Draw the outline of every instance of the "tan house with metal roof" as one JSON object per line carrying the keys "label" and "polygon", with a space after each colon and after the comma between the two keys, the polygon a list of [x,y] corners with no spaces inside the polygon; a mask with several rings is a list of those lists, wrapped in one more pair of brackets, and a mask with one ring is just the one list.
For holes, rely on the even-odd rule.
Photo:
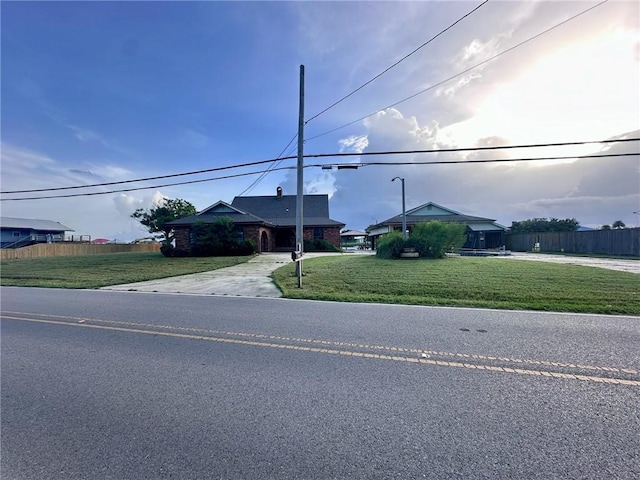
{"label": "tan house with metal roof", "polygon": [[[505,235],[506,227],[496,223],[495,219],[467,215],[431,202],[429,202],[410,210],[406,211],[406,225],[409,232],[415,224],[422,222],[435,221],[462,223],[466,225],[467,240],[463,248],[484,249],[499,248],[505,246]],[[389,232],[402,230],[402,213],[375,225],[368,227],[367,232],[374,248],[380,236]]]}

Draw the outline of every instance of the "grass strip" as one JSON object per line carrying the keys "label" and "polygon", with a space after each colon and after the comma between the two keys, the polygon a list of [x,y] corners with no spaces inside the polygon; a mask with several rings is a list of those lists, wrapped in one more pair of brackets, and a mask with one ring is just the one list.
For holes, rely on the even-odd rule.
{"label": "grass strip", "polygon": [[273,272],[274,280],[286,298],[325,300],[348,302],[362,302],[498,308],[503,309],[525,309],[549,311],[640,315],[640,277],[633,273],[608,270],[600,268],[496,258],[456,257],[439,260],[385,260],[372,256],[336,256],[310,259],[304,262],[303,289],[298,288],[292,263]]}
{"label": "grass strip", "polygon": [[202,257],[168,258],[157,252],[145,252],[143,253],[117,253],[97,255],[72,256],[8,260],[0,262],[0,285],[60,288],[92,288],[143,281],[214,270],[247,262],[252,256],[234,257]]}

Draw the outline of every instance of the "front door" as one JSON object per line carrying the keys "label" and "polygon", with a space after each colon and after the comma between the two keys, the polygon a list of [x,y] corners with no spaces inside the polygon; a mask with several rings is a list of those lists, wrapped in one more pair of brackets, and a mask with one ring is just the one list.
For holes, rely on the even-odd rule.
{"label": "front door", "polygon": [[281,229],[277,229],[276,232],[275,245],[276,249],[282,251],[286,251],[295,248],[295,229],[289,228],[285,228]]}

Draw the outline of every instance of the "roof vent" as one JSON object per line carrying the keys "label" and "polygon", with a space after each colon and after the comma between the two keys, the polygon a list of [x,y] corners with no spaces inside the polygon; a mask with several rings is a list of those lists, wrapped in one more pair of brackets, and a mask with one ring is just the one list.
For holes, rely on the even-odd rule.
{"label": "roof vent", "polygon": [[281,199],[283,195],[283,191],[282,187],[278,186],[276,191],[276,195],[278,199]]}

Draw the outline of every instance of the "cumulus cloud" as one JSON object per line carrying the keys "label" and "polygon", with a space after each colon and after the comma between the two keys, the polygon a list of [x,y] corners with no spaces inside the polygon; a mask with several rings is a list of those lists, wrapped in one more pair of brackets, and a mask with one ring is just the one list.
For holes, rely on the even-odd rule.
{"label": "cumulus cloud", "polygon": [[362,153],[368,145],[368,139],[366,135],[356,136],[357,135],[352,135],[346,138],[340,139],[338,143],[340,148],[339,149],[340,153],[347,152],[358,153]]}
{"label": "cumulus cloud", "polygon": [[[640,206],[639,156],[613,158],[581,159],[568,163],[516,162],[501,164],[421,165],[404,165],[362,168],[353,172],[337,172],[331,208],[333,217],[346,222],[351,228],[362,228],[397,214],[401,211],[401,199],[399,186],[391,183],[391,178],[398,176],[405,178],[407,209],[432,201],[465,213],[493,218],[508,226],[512,221],[535,217],[577,218],[582,224],[591,225],[609,222],[619,218],[633,225],[632,212]],[[414,118],[405,119],[400,111],[379,115],[368,122],[368,150],[389,149],[430,148],[441,144],[438,127],[423,128]],[[467,154],[444,154],[430,155],[427,159],[458,159],[509,158],[503,150]],[[505,145],[509,143],[506,139],[497,136],[478,139],[476,146]],[[620,143],[610,148],[609,153],[640,151],[640,146]],[[397,161],[416,161],[417,156],[403,157]],[[630,132],[629,136],[636,138],[640,132]],[[600,151],[596,145],[591,151]]]}

